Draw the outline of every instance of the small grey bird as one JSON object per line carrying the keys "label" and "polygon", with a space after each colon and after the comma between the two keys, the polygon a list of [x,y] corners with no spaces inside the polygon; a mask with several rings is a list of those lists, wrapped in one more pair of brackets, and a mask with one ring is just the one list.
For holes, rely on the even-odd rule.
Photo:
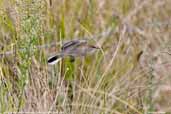
{"label": "small grey bird", "polygon": [[69,56],[71,58],[71,62],[73,62],[75,59],[75,57],[82,57],[88,55],[86,54],[91,54],[97,50],[97,49],[101,49],[99,47],[92,45],[88,44],[87,40],[73,40],[69,41],[63,44],[63,46],[61,48],[61,52],[60,52],[56,55],[49,58],[48,59],[48,64],[52,65],[56,63],[62,59],[63,58]]}

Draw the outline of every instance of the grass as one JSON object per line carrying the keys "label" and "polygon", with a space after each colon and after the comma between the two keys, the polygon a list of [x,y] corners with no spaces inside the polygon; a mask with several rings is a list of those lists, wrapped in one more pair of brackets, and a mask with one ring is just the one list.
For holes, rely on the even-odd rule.
{"label": "grass", "polygon": [[[89,0],[85,1],[75,0],[74,2],[70,0],[27,0],[23,1],[13,0],[0,0],[0,79],[0,113],[11,112],[41,112],[52,113],[56,112],[70,114],[70,113],[77,114],[149,114],[155,112],[163,112],[170,113],[171,110],[169,106],[170,100],[168,96],[171,96],[170,77],[171,72],[170,55],[170,46],[171,42],[170,37],[171,23],[168,19],[171,13],[170,0],[161,1],[149,0],[140,1],[136,0]],[[73,39],[86,39],[91,43],[100,46],[101,50],[91,55],[84,58],[77,58],[73,64],[68,58],[53,66],[47,65],[47,58],[52,55],[60,51],[60,48],[63,42]],[[168,97],[168,100],[162,100],[161,96]]]}

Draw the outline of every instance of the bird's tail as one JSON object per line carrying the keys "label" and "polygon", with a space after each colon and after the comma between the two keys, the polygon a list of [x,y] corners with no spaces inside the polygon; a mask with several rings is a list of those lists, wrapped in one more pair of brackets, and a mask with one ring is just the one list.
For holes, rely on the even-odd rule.
{"label": "bird's tail", "polygon": [[61,54],[57,54],[59,55],[52,56],[48,58],[48,64],[53,65],[60,61],[63,57],[63,55]]}

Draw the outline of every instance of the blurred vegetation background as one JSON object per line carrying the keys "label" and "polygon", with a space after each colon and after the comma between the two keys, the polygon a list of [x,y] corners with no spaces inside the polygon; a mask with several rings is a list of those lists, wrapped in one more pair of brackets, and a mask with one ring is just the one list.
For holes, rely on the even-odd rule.
{"label": "blurred vegetation background", "polygon": [[[0,113],[19,112],[37,113],[36,112],[48,113],[85,114],[149,114],[153,113],[156,114],[160,112],[171,113],[171,22],[171,0],[73,0],[0,0]],[[101,47],[101,50],[92,55],[88,56],[83,59],[78,58],[74,63],[71,63],[68,58],[53,66],[47,65],[47,58],[59,52],[62,43],[74,39],[88,39],[91,43]]]}

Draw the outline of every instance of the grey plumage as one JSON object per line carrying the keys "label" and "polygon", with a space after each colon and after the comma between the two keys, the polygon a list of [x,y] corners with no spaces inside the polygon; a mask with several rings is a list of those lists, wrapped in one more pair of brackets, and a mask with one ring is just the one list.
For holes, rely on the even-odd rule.
{"label": "grey plumage", "polygon": [[49,64],[54,64],[56,63],[61,59],[67,56],[71,57],[71,61],[74,61],[75,59],[75,57],[87,56],[85,55],[90,54],[94,52],[95,50],[99,49],[98,47],[91,45],[90,46],[86,40],[71,40],[71,41],[64,43],[62,47],[61,48],[61,52],[60,52],[56,55],[49,58],[48,61]]}

